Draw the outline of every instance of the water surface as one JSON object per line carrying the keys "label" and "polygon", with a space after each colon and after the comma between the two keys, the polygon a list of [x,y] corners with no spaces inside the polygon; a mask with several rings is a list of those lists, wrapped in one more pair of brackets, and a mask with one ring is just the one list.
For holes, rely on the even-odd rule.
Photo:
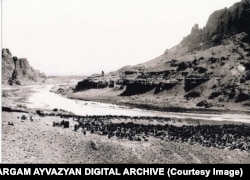
{"label": "water surface", "polygon": [[250,123],[250,115],[242,114],[210,114],[198,113],[200,114],[192,113],[186,113],[168,112],[164,112],[151,110],[147,110],[135,108],[131,108],[127,107],[104,103],[89,101],[78,100],[65,98],[60,95],[49,91],[53,85],[40,85],[38,86],[33,86],[31,91],[33,91],[28,99],[28,104],[26,105],[30,108],[42,108],[55,109],[53,108],[63,109],[78,115],[115,115],[138,116],[150,116],[169,117],[173,117],[183,119],[187,118],[192,119],[208,120],[219,121],[224,121],[241,122]]}

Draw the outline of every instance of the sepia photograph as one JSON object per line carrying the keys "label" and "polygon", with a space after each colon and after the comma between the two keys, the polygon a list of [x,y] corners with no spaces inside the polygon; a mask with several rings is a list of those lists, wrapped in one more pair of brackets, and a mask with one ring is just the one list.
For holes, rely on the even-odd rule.
{"label": "sepia photograph", "polygon": [[103,0],[1,0],[1,51],[2,55],[1,72],[2,109],[1,114],[1,150],[2,163],[40,164],[44,163],[63,164],[250,164],[250,0]]}

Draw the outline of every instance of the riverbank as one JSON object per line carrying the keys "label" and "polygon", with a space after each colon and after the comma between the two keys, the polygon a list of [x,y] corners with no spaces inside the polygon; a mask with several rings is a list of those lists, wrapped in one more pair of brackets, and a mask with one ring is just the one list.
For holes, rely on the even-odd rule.
{"label": "riverbank", "polygon": [[[237,126],[232,126],[232,128],[240,129],[232,132],[246,132],[241,128],[245,127],[244,123],[238,122],[190,119],[188,117],[184,119],[161,117],[134,116],[136,117],[123,115],[119,116],[95,115],[97,116],[79,116],[63,110],[57,107],[53,109],[31,109],[26,106],[30,95],[35,92],[22,89],[10,91],[8,96],[3,97],[3,103],[12,107],[6,106],[2,111],[2,149],[3,163],[248,163],[250,160],[250,152],[240,149],[244,146],[237,144],[230,150],[230,144],[219,144],[213,147],[213,141],[202,140],[196,139],[194,133],[190,138],[190,143],[182,133],[186,127],[189,133],[198,132],[192,129],[197,126],[201,127],[200,132],[203,133],[202,128],[208,126],[217,129],[227,123],[230,128],[232,123]],[[111,136],[105,135],[105,126],[101,126],[99,130],[92,126],[83,133],[85,127],[79,126],[80,122],[88,122],[92,125],[96,119],[102,120],[104,124],[108,121],[115,125],[115,132],[118,132],[118,125],[124,128],[132,122],[134,127],[145,127],[150,128],[153,124],[157,128],[171,127],[164,130],[164,136],[159,136],[150,131],[148,136],[142,135],[146,132],[141,133],[137,131],[132,135],[132,139],[120,137],[119,133]],[[62,121],[69,121],[69,128],[64,128],[55,124],[61,124]],[[212,131],[207,134],[197,136],[207,138],[207,135],[216,134]],[[44,89],[39,87],[34,89],[38,90],[43,92]],[[75,125],[80,128],[75,131]],[[45,100],[49,96],[42,96]],[[166,136],[168,131],[171,136]],[[95,106],[90,106],[96,110]],[[126,132],[130,132],[127,128]],[[245,137],[249,138],[249,134]],[[246,124],[247,128],[250,125]]]}
{"label": "riverbank", "polygon": [[143,95],[126,96],[126,97],[120,95],[122,92],[122,90],[113,90],[112,88],[96,89],[90,89],[82,91],[77,92],[73,92],[72,90],[67,87],[63,86],[56,86],[51,89],[51,92],[57,93],[61,95],[70,99],[99,102],[104,103],[108,103],[116,105],[125,106],[132,108],[137,108],[141,109],[158,111],[169,112],[193,113],[216,114],[228,113],[231,114],[250,114],[250,108],[246,107],[242,107],[240,104],[234,103],[224,103],[227,105],[223,105],[223,103],[214,105],[213,107],[207,108],[204,107],[202,108],[196,106],[198,100],[188,101],[179,100],[177,95],[175,98],[169,99],[164,99],[164,96],[160,95],[153,95],[150,92]]}
{"label": "riverbank", "polygon": [[[65,97],[67,94],[63,96],[60,94],[56,94],[50,91],[52,85],[48,85],[29,88],[26,87],[23,89],[18,90],[18,94],[12,92],[12,96],[7,96],[3,97],[3,107],[13,107],[15,110],[15,107],[22,108],[26,108],[55,109],[53,108],[62,109],[71,112],[78,115],[116,115],[139,116],[154,116],[174,118],[182,119],[187,120],[207,121],[212,124],[216,124],[218,120],[222,123],[232,122],[230,123],[250,123],[250,115],[245,112],[238,113],[233,111],[218,111],[214,112],[213,110],[207,111],[197,111],[196,109],[190,112],[183,111],[179,112],[163,111],[138,108],[134,108],[130,106],[113,105],[109,103],[100,103],[95,101],[83,101],[75,99],[70,99]],[[95,97],[95,100],[100,98],[92,95],[88,96],[91,98]],[[101,97],[106,97],[105,94],[99,95]],[[114,99],[109,98],[110,100],[114,102]],[[124,102],[128,99],[124,98]],[[105,100],[103,102],[110,102]]]}

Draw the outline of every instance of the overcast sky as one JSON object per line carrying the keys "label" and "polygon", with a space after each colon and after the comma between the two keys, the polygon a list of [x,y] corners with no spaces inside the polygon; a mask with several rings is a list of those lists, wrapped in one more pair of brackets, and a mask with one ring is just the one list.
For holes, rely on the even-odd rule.
{"label": "overcast sky", "polygon": [[119,68],[126,65],[135,65],[152,59],[160,55],[166,50],[178,44],[185,36],[189,34],[194,24],[198,23],[200,27],[204,26],[210,14],[215,10],[230,6],[239,0],[2,0],[2,48],[9,48],[13,55],[20,57],[26,57],[34,68],[46,73],[46,75],[89,75],[93,73],[108,72]]}

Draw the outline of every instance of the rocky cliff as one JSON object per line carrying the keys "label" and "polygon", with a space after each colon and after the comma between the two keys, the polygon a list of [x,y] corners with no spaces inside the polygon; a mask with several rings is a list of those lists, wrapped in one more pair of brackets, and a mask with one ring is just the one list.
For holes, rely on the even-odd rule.
{"label": "rocky cliff", "polygon": [[[231,7],[215,11],[209,18],[205,27],[200,29],[197,24],[192,28],[191,34],[184,38],[182,42],[181,41],[181,46],[188,48],[188,51],[199,50],[203,50],[222,43],[226,43],[228,38],[229,38],[236,34],[244,32],[249,35],[250,33],[250,0],[243,0],[240,2],[235,4]],[[245,42],[249,41],[249,36],[246,36],[245,39],[241,39]]]}
{"label": "rocky cliff", "polygon": [[19,85],[23,85],[30,84],[36,82],[42,82],[46,77],[44,73],[39,72],[39,71],[32,68],[29,63],[27,59],[23,58],[19,58],[15,56],[12,56],[12,55],[9,49],[2,49],[2,83],[4,84],[15,85],[15,84]]}

